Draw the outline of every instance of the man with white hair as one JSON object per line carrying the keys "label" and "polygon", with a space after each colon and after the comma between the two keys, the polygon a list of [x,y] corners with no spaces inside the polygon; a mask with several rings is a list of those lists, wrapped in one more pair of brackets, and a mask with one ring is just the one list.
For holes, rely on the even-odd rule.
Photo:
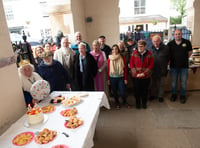
{"label": "man with white hair", "polygon": [[76,32],[75,35],[75,41],[72,45],[71,48],[74,50],[76,54],[79,53],[78,46],[81,42],[85,43],[86,44],[86,48],[88,53],[90,52],[90,48],[89,44],[83,41],[82,40],[82,36],[80,32]]}
{"label": "man with white hair", "polygon": [[149,99],[150,101],[158,97],[159,102],[163,102],[164,100],[164,84],[167,73],[167,68],[169,60],[169,50],[168,46],[164,45],[161,40],[161,38],[159,35],[155,35],[154,37],[153,35],[152,41],[153,45],[151,46],[149,50],[151,51],[154,59],[154,66],[152,72],[151,80],[150,93],[150,97]]}
{"label": "man with white hair", "polygon": [[69,47],[69,42],[67,37],[63,37],[61,40],[61,47],[60,49],[55,51],[54,54],[53,60],[54,59],[60,62],[63,66],[68,72],[71,77],[72,77],[73,62],[73,58],[75,54],[75,52],[71,49]]}

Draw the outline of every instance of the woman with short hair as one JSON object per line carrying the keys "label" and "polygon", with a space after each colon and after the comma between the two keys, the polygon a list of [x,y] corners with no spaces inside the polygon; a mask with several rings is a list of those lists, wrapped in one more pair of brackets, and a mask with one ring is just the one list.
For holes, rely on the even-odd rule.
{"label": "woman with short hair", "polygon": [[44,51],[41,56],[41,57],[43,60],[39,67],[38,68],[38,72],[43,79],[48,81],[50,85],[51,91],[63,91],[70,90],[71,86],[70,85],[70,77],[68,73],[62,65],[61,63],[56,60],[53,60],[53,52],[51,51]]}
{"label": "woman with short hair", "polygon": [[78,53],[74,56],[73,67],[73,80],[75,84],[75,90],[78,91],[93,91],[95,90],[94,85],[94,79],[97,73],[97,64],[95,60],[91,54],[87,52],[87,46],[85,43],[81,42],[78,46],[79,53]]}
{"label": "woman with short hair", "polygon": [[130,66],[132,77],[133,82],[135,90],[136,106],[137,110],[138,109],[142,106],[145,110],[147,107],[147,103],[148,89],[150,82],[150,78],[152,73],[153,65],[153,57],[151,52],[146,49],[146,41],[142,40],[139,40],[138,43],[138,50],[133,51],[133,52],[130,59]]}
{"label": "woman with short hair", "polygon": [[103,72],[106,66],[106,62],[107,62],[106,56],[104,52],[100,50],[100,43],[96,40],[94,40],[92,44],[93,49],[90,53],[94,58],[97,64],[98,70],[96,77],[95,76],[95,81],[96,91],[104,91],[104,77]]}
{"label": "woman with short hair", "polygon": [[32,104],[37,103],[37,100],[33,99],[30,93],[30,90],[32,86],[36,81],[41,80],[43,79],[35,72],[34,71],[34,67],[33,65],[28,62],[30,61],[24,60],[19,63],[20,68],[19,66],[18,71],[19,76],[23,91],[25,99],[26,104],[29,105],[27,104]]}

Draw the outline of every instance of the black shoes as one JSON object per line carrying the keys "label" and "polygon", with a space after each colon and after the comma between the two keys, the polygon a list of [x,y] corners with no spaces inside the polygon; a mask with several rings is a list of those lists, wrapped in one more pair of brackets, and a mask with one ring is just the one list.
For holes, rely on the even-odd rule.
{"label": "black shoes", "polygon": [[148,107],[146,106],[148,105],[144,104],[142,105],[143,109],[146,109]]}
{"label": "black shoes", "polygon": [[150,96],[149,99],[149,101],[151,101],[155,99],[155,96]]}
{"label": "black shoes", "polygon": [[169,99],[173,102],[175,102],[177,98],[177,95],[176,94],[172,94],[171,98]]}
{"label": "black shoes", "polygon": [[162,103],[163,101],[164,103],[164,101],[163,97],[160,97],[159,96],[158,101]]}
{"label": "black shoes", "polygon": [[[186,97],[184,96],[180,96],[180,103],[185,104],[186,102]],[[173,102],[175,102],[177,98],[177,95],[176,94],[172,94],[171,98],[169,99]]]}
{"label": "black shoes", "polygon": [[140,109],[140,105],[138,104],[136,104],[136,109]]}
{"label": "black shoes", "polygon": [[183,104],[187,103],[186,102],[186,97],[184,96],[180,96],[180,102]]}

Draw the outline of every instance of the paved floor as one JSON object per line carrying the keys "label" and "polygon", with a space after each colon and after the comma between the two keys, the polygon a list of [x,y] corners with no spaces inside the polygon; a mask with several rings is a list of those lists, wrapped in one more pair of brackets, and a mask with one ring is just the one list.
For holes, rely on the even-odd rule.
{"label": "paved floor", "polygon": [[111,110],[101,109],[97,125],[96,130],[94,141],[94,148],[200,148],[200,91],[194,91],[192,92],[187,92],[187,100],[186,104],[181,104],[178,99],[176,102],[171,102],[169,99],[171,95],[167,92],[164,103],[160,103],[156,100],[151,101],[153,102],[148,102],[148,107],[146,110],[142,109],[139,110],[135,109],[135,105],[133,96],[128,97],[129,102],[133,104],[133,107],[130,109],[123,107],[119,110],[117,110],[112,106]]}

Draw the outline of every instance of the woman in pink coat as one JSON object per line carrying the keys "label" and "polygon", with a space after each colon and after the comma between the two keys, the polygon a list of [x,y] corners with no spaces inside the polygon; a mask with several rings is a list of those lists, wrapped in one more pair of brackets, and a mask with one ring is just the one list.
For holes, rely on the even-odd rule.
{"label": "woman in pink coat", "polygon": [[95,78],[95,83],[96,91],[104,91],[104,77],[103,72],[106,66],[106,56],[104,52],[100,50],[100,43],[96,40],[94,40],[92,44],[92,46],[93,50],[89,53],[93,56],[97,63],[98,71],[98,72]]}

